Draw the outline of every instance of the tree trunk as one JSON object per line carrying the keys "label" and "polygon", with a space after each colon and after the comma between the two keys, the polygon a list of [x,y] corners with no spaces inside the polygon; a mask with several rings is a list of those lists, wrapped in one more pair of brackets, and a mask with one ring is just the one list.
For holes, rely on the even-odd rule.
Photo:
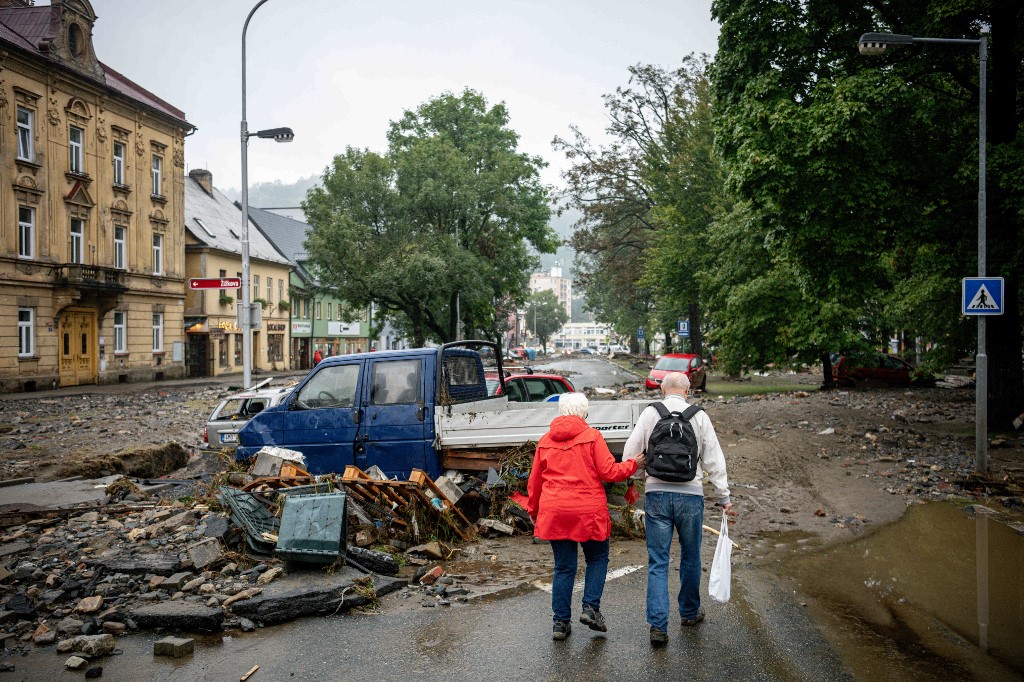
{"label": "tree trunk", "polygon": [[703,339],[700,324],[699,305],[695,302],[690,302],[688,309],[688,313],[690,336],[690,352],[703,357]]}
{"label": "tree trunk", "polygon": [[[1024,410],[1024,372],[1021,355],[1022,345],[1019,288],[1021,282],[1014,265],[1021,252],[1021,219],[1014,209],[1014,199],[1019,197],[1019,188],[1013,187],[1014,175],[1005,173],[989,173],[987,187],[988,207],[986,276],[1001,276],[1005,278],[1004,315],[988,317],[986,325],[989,398],[988,407],[989,423],[995,430],[1012,430],[1012,420]],[[1021,41],[1016,18],[1019,8],[1018,3],[1011,0],[998,0],[992,4],[992,40],[989,67],[988,137],[990,158],[994,158],[997,146],[1009,151],[1016,144],[1021,121],[1017,106],[1020,61],[1013,53]]]}
{"label": "tree trunk", "polygon": [[421,312],[416,309],[410,317],[413,327],[413,334],[415,347],[420,348],[425,347],[425,341],[424,326]]}
{"label": "tree trunk", "polygon": [[672,340],[673,336],[671,332],[665,332],[665,353],[670,353],[674,352],[673,349],[673,345]]}
{"label": "tree trunk", "polygon": [[823,381],[822,390],[832,390],[835,386],[833,382],[831,358],[830,353],[824,352],[821,356],[822,367],[823,371]]}

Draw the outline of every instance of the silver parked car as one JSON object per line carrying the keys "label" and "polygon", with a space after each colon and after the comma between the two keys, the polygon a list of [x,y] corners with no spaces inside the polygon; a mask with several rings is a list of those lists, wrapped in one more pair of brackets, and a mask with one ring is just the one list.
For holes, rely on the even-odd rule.
{"label": "silver parked car", "polygon": [[238,432],[248,421],[251,417],[265,409],[280,404],[289,396],[295,385],[270,387],[265,381],[261,385],[226,398],[214,409],[205,426],[203,436],[204,448],[234,450],[238,442]]}

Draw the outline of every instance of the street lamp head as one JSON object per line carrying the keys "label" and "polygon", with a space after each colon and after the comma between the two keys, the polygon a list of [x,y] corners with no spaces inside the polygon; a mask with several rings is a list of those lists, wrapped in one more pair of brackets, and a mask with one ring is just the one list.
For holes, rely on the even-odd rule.
{"label": "street lamp head", "polygon": [[291,128],[285,127],[263,130],[256,132],[255,136],[262,139],[272,139],[280,143],[284,143],[291,142],[294,138],[294,133]]}
{"label": "street lamp head", "polygon": [[914,40],[913,36],[899,34],[879,33],[865,33],[859,38],[858,44],[859,54],[873,56],[884,54],[891,45],[906,45],[913,44]]}

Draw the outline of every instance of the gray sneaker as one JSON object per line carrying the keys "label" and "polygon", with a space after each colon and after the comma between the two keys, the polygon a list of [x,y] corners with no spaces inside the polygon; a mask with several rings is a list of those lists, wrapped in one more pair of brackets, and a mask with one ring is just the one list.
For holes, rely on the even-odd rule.
{"label": "gray sneaker", "polygon": [[595,609],[589,605],[584,605],[582,613],[579,619],[581,623],[588,625],[589,628],[596,631],[607,632],[607,627],[605,619],[599,610]]}
{"label": "gray sneaker", "polygon": [[705,611],[702,609],[700,609],[697,615],[689,620],[685,618],[681,619],[681,625],[687,627],[696,625],[703,621],[705,617]]}
{"label": "gray sneaker", "polygon": [[571,634],[571,623],[566,621],[559,621],[555,620],[553,626],[553,632],[552,636],[553,640],[563,640]]}
{"label": "gray sneaker", "polygon": [[668,633],[653,626],[650,629],[650,641],[652,646],[658,647],[666,645],[668,641]]}

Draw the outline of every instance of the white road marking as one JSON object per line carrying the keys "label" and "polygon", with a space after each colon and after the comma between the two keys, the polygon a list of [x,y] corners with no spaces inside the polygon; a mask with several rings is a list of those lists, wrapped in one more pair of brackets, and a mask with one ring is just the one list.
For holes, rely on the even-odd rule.
{"label": "white road marking", "polygon": [[[640,570],[645,567],[638,565],[631,565],[609,571],[606,576],[606,582],[616,579]],[[535,587],[550,594],[552,590],[552,582],[543,580],[537,580],[530,583]],[[574,583],[573,592],[582,592],[585,582],[581,580]]]}

